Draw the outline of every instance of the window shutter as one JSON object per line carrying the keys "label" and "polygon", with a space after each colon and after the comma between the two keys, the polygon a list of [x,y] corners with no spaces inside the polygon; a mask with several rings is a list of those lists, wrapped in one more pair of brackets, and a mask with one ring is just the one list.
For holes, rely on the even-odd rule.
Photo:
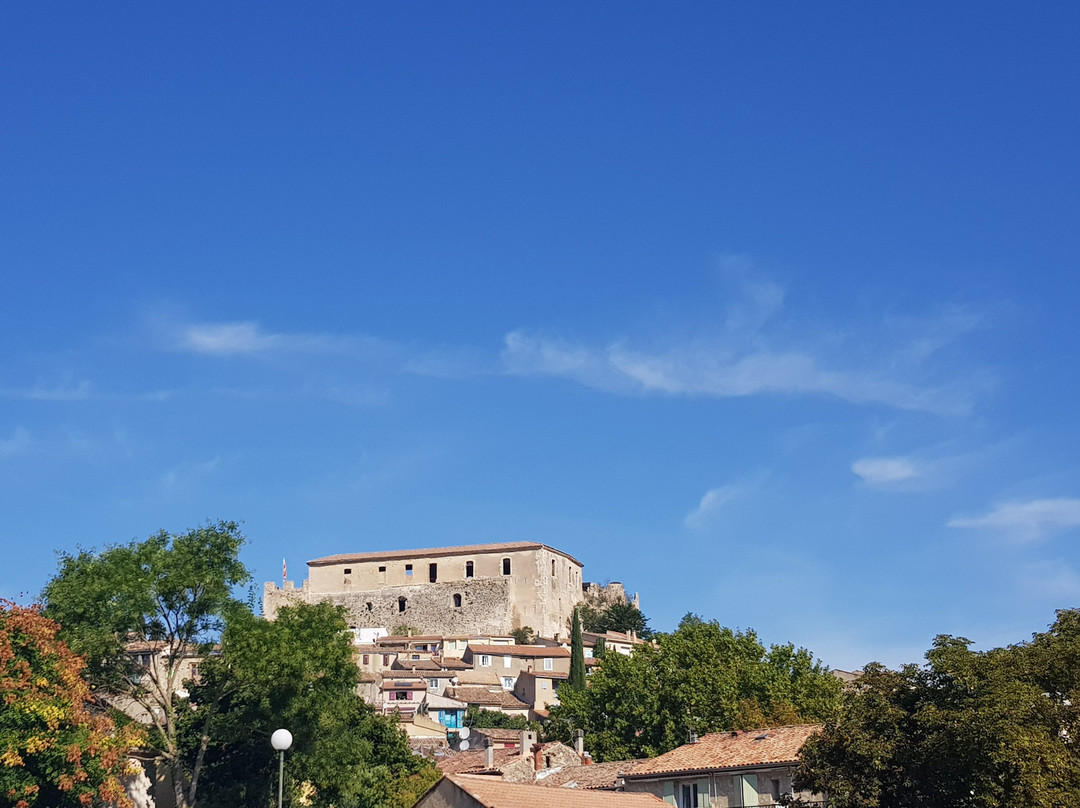
{"label": "window shutter", "polygon": [[702,779],[697,782],[698,808],[710,808],[710,783],[709,779]]}
{"label": "window shutter", "polygon": [[662,800],[670,805],[675,806],[676,804],[674,783],[671,781],[665,781],[662,785]]}

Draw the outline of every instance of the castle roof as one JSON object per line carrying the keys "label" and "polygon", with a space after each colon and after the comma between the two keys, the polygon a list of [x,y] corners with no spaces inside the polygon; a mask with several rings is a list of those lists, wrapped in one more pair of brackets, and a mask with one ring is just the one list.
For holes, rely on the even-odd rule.
{"label": "castle roof", "polygon": [[581,562],[563,551],[538,542],[507,542],[453,547],[407,550],[397,550],[376,552],[334,555],[307,561],[309,567],[383,560],[401,560],[436,556],[473,555],[514,551],[546,549],[563,556],[582,567]]}

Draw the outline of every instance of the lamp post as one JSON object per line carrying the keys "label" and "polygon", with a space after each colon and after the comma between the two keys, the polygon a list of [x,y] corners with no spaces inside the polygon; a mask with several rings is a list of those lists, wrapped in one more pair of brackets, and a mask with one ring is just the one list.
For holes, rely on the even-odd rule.
{"label": "lamp post", "polygon": [[274,731],[271,737],[271,744],[273,748],[279,752],[279,769],[278,808],[282,808],[284,751],[291,747],[293,739],[292,735],[290,731],[282,728]]}

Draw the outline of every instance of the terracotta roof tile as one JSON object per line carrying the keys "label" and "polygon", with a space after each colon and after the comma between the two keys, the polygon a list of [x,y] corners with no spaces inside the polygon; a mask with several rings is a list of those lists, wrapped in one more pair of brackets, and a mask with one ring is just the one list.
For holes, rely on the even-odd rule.
{"label": "terracotta roof tile", "polygon": [[474,655],[481,654],[497,656],[501,655],[532,658],[570,658],[570,650],[563,647],[550,647],[527,645],[484,645],[470,643],[469,648]]}
{"label": "terracotta roof tile", "polygon": [[[486,763],[486,750],[481,749],[476,751],[468,751],[450,755],[438,761],[437,768],[444,774],[476,773],[483,771],[488,771]],[[520,758],[519,752],[516,748],[498,748],[493,750],[493,770],[500,770],[504,766]]]}
{"label": "terracotta roof tile", "polygon": [[822,727],[818,724],[811,724],[742,731],[716,733],[703,736],[696,743],[686,744],[653,759],[640,761],[627,778],[648,777],[663,773],[701,771],[795,762],[799,751],[808,738]]}
{"label": "terracotta roof tile", "polygon": [[512,783],[488,776],[457,774],[447,778],[451,783],[467,793],[486,808],[655,808],[666,805],[662,800],[652,794],[564,789],[556,791],[542,786]]}
{"label": "terracotta roof tile", "polygon": [[529,705],[519,700],[510,693],[501,689],[492,689],[480,686],[470,687],[464,686],[446,688],[446,695],[469,704],[476,704],[481,707],[490,706],[495,706],[505,709],[527,710]]}
{"label": "terracotta roof tile", "polygon": [[567,766],[554,770],[536,781],[538,785],[549,787],[591,789],[605,789],[614,788],[622,778],[621,775],[632,769],[639,762],[634,760],[624,760],[578,766]]}

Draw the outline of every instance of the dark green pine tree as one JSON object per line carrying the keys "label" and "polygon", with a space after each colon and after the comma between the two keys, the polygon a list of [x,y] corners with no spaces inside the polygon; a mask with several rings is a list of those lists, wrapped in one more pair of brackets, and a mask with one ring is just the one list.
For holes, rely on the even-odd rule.
{"label": "dark green pine tree", "polygon": [[573,613],[571,635],[571,657],[569,677],[569,685],[572,690],[583,691],[586,686],[585,660],[580,617],[577,608]]}

